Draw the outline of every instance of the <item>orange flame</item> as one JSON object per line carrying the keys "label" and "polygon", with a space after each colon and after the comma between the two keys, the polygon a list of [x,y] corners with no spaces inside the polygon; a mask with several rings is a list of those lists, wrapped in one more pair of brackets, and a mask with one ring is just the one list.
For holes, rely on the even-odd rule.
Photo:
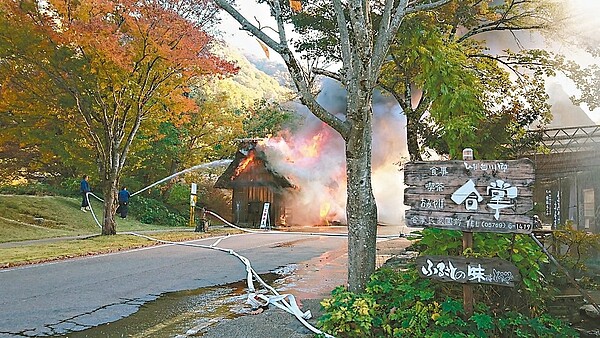
{"label": "orange flame", "polygon": [[320,211],[320,218],[327,223],[328,223],[328,220],[326,218],[329,213],[331,206],[332,205],[328,202],[324,202],[321,204]]}
{"label": "orange flame", "polygon": [[240,175],[248,166],[253,160],[255,155],[254,151],[250,151],[247,157],[245,158],[241,161],[240,162],[235,170],[234,175],[230,178],[233,179]]}
{"label": "orange flame", "polygon": [[323,133],[319,133],[315,135],[312,138],[310,143],[305,145],[299,150],[304,157],[309,157],[313,158],[318,156],[319,154],[319,150],[321,143],[323,139]]}

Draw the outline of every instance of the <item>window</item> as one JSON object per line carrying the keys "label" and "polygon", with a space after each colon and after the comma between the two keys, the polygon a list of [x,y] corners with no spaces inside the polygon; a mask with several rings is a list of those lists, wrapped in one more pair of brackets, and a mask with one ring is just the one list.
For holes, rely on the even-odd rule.
{"label": "window", "polygon": [[583,189],[584,210],[585,228],[588,229],[590,228],[590,224],[592,219],[594,219],[595,215],[595,202],[594,189]]}

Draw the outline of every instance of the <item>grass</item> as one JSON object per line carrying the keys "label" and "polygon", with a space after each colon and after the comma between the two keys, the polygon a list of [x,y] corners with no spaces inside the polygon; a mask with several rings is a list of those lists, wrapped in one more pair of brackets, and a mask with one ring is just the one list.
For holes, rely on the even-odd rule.
{"label": "grass", "polygon": [[80,201],[73,198],[41,196],[20,196],[0,195],[0,242],[7,242],[66,236],[72,236],[97,233],[98,229],[89,213],[85,214],[79,209]]}
{"label": "grass", "polygon": [[[48,238],[100,234],[100,229],[90,212],[85,213],[80,210],[80,199],[55,196],[0,195],[0,243]],[[186,229],[181,228],[142,223],[130,217],[124,220],[116,217],[117,231],[129,231]],[[93,200],[91,205],[97,218],[101,221],[103,208],[100,202]]]}
{"label": "grass", "polygon": [[[118,234],[113,236],[95,236],[87,238],[54,241],[41,244],[28,245],[5,248],[0,248],[0,268],[5,268],[46,262],[79,257],[109,253],[157,245],[162,243],[135,236],[126,234]],[[230,234],[241,233],[241,231],[227,228],[212,229],[205,233],[198,233],[190,231],[174,231],[153,233],[148,236],[166,241],[179,242],[200,239],[210,237],[225,236]]]}
{"label": "grass", "polygon": [[[84,213],[80,210],[80,199],[52,196],[26,196],[0,195],[0,243],[19,242],[21,241],[60,238],[59,240],[47,240],[38,244],[6,245],[0,248],[0,268],[10,267],[120,251],[156,245],[160,243],[131,235],[119,234],[112,236],[99,236],[100,229],[90,212]],[[232,234],[242,232],[231,228],[212,228],[206,233],[195,233],[188,227],[174,227],[145,224],[129,217],[124,220],[116,218],[118,232],[152,232],[150,236],[158,239],[177,242]],[[98,218],[102,217],[102,204],[92,200],[92,207]]]}

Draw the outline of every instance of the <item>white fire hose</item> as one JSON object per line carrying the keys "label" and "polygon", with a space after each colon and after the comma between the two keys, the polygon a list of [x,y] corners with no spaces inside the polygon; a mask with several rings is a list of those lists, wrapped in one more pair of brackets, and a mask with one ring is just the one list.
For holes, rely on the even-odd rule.
{"label": "white fire hose", "polygon": [[[312,317],[311,311],[302,312],[298,306],[294,296],[290,294],[280,294],[265,282],[252,267],[250,261],[245,257],[237,253],[231,249],[222,248],[217,246],[223,239],[231,236],[222,237],[218,238],[216,242],[211,245],[204,245],[187,242],[175,242],[162,240],[133,232],[122,233],[143,238],[160,243],[216,250],[228,253],[238,258],[246,266],[248,292],[246,302],[252,306],[252,308],[257,308],[271,304],[293,315],[306,327],[311,331],[316,334],[322,335],[327,338],[335,338],[335,337],[319,330],[306,321]],[[247,232],[254,233],[265,233],[265,231],[256,231],[237,227],[211,211],[206,211],[221,220],[231,227]],[[102,199],[90,192],[85,194],[91,213],[97,225],[102,228],[89,202],[89,195],[91,195],[103,203]],[[265,288],[273,294],[268,295],[257,293],[254,284],[254,278]],[[303,235],[313,235],[315,234],[300,233]],[[340,236],[342,234],[327,234]],[[277,231],[268,231],[274,233]],[[284,233],[289,234],[289,232]]]}

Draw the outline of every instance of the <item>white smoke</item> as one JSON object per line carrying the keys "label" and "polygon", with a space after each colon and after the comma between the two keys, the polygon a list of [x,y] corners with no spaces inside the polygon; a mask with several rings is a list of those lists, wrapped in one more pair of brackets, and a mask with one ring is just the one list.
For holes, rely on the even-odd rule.
{"label": "white smoke", "polygon": [[[547,41],[550,49],[562,54],[567,58],[576,61],[580,66],[585,67],[593,64],[597,64],[600,60],[587,52],[591,49],[598,49],[600,45],[600,25],[598,25],[598,18],[600,15],[600,1],[596,0],[569,0],[564,3],[565,9],[563,24],[560,31],[558,32],[556,40]],[[579,95],[579,91],[571,80],[559,74],[550,85],[559,84],[568,95]],[[596,123],[600,123],[600,109],[590,110],[584,103],[580,108]],[[553,110],[553,115],[557,114],[556,110]]]}

